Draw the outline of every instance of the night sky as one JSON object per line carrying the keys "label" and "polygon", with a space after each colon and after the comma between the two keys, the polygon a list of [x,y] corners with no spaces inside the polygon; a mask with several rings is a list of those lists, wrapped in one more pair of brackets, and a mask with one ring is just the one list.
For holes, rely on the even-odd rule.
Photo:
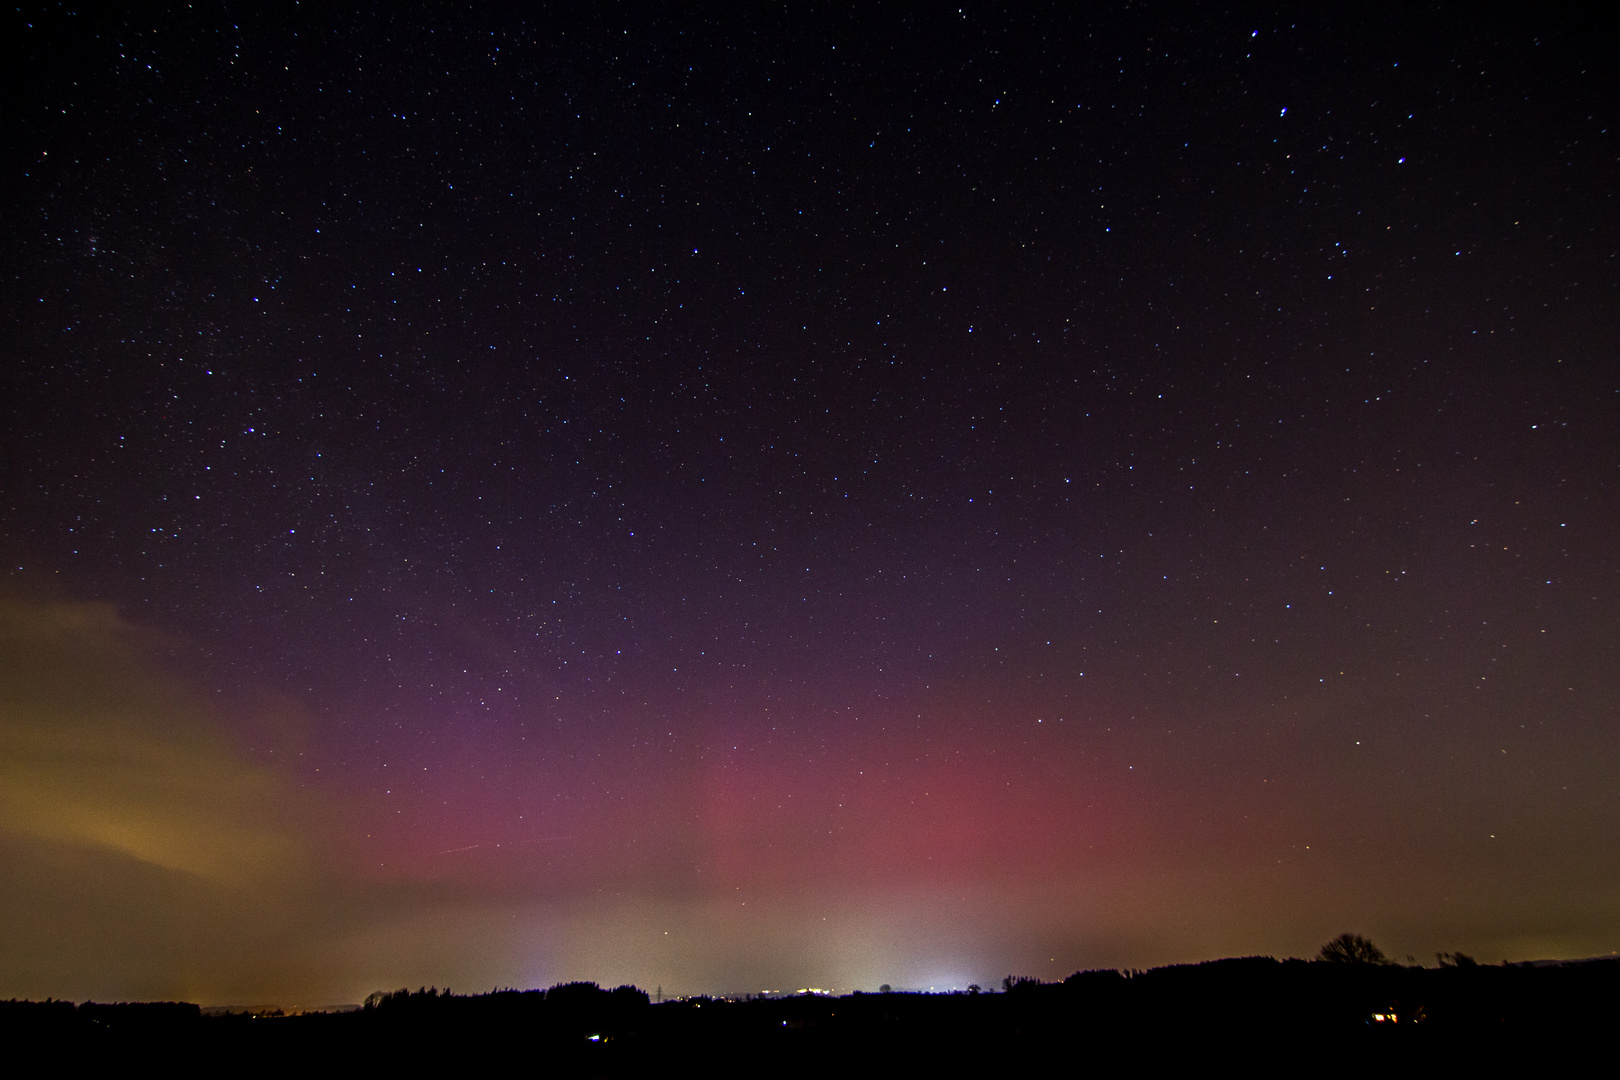
{"label": "night sky", "polygon": [[1620,950],[1620,95],[1614,26],[1539,9],[1483,15],[1471,5],[1232,13],[1214,5],[521,7],[195,5],[124,10],[32,6],[3,15],[0,157],[0,997],[186,998],[207,1003],[335,1004],[393,986],[532,987],[578,978],[674,993],[954,986],[1255,953],[1307,956],[1340,931],[1367,934],[1396,960],[1461,949],[1491,962]]}

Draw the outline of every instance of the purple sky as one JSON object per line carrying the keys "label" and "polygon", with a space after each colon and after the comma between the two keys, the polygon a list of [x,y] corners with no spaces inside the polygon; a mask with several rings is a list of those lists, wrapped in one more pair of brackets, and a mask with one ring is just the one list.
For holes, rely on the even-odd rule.
{"label": "purple sky", "polygon": [[1619,180],[1612,26],[1468,11],[1230,16],[1212,9],[670,10],[251,12],[207,5],[130,14],[8,13],[0,169],[5,361],[0,382],[0,995],[326,1004],[405,984],[472,990],[586,979],[676,993],[945,986],[1252,953],[1307,956],[1340,931],[1367,934],[1396,959],[1462,949],[1488,961],[1620,950],[1620,581]]}

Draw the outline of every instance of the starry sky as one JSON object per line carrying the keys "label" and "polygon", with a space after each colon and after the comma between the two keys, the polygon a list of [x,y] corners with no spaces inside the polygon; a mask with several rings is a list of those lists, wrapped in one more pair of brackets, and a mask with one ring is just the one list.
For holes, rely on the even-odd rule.
{"label": "starry sky", "polygon": [[1620,148],[1614,24],[1559,13],[1403,5],[1378,14],[1157,5],[565,7],[193,4],[123,10],[34,4],[6,13],[0,119],[0,995],[330,1004],[399,985],[542,986],[577,977],[671,993],[954,986],[1253,953],[1308,956],[1337,932],[1366,933],[1396,959],[1461,949],[1491,961],[1620,950]]}

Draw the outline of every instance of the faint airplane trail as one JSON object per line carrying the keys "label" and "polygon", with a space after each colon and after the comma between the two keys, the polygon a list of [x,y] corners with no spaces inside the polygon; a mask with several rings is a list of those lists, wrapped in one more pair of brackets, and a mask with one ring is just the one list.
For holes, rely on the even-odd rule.
{"label": "faint airplane trail", "polygon": [[[523,840],[514,842],[518,844],[530,844],[554,841],[572,840],[577,838],[573,835],[542,837]],[[441,855],[469,851],[484,846],[479,844],[474,844],[467,846],[443,850],[437,853]],[[503,846],[498,843],[492,846],[499,847]],[[515,846],[515,844],[510,844],[507,846]]]}

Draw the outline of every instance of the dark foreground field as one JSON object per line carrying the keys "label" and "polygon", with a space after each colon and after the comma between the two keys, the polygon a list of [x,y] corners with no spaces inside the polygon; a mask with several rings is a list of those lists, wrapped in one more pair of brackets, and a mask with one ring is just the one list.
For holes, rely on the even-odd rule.
{"label": "dark foreground field", "polygon": [[63,1068],[155,1066],[168,1072],[299,1073],[499,1070],[574,1076],[645,1074],[670,1069],[767,1076],[917,1074],[967,1075],[1030,1067],[1070,1074],[1102,1069],[1225,1064],[1258,1072],[1410,1072],[1471,1066],[1553,1066],[1581,1059],[1612,1031],[1620,1001],[1620,960],[1553,966],[1469,966],[1434,969],[1245,958],[1128,973],[1090,970],[1053,984],[1025,982],[995,994],[863,994],[746,1000],[693,999],[654,1005],[632,986],[606,992],[588,984],[464,996],[426,992],[389,994],[360,1011],[286,1017],[206,1016],[194,1005],[0,1002],[0,1036],[15,1055],[46,1059]]}

